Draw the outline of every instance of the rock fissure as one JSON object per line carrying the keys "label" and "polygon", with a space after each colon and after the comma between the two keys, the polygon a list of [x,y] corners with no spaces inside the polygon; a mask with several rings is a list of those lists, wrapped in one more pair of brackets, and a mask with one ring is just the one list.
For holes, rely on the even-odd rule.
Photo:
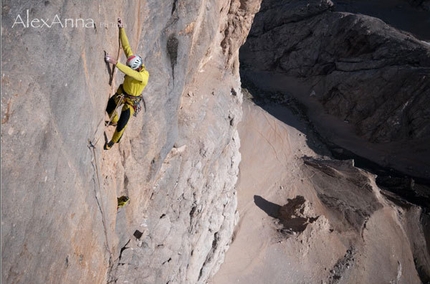
{"label": "rock fissure", "polygon": [[92,163],[94,171],[93,176],[94,188],[93,186],[94,192],[94,197],[96,201],[101,217],[105,238],[105,243],[106,249],[109,254],[109,265],[112,265],[113,255],[109,242],[108,235],[108,231],[106,223],[106,219],[101,203],[99,199],[101,192],[100,173],[97,165],[98,165],[96,152],[95,148],[90,145],[89,148],[92,153],[93,158],[91,163]]}

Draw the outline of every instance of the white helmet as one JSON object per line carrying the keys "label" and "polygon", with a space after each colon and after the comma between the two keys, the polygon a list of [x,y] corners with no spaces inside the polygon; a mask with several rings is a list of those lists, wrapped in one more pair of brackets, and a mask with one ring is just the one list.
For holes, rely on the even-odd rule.
{"label": "white helmet", "polygon": [[131,55],[127,60],[126,65],[133,69],[134,70],[138,69],[139,67],[143,65],[143,62],[141,57],[137,55]]}

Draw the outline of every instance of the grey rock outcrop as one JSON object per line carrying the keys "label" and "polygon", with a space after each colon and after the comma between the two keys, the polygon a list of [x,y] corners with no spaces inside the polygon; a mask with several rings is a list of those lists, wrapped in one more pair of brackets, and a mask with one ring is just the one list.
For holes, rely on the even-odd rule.
{"label": "grey rock outcrop", "polygon": [[[406,202],[397,196],[387,191],[379,189],[375,182],[375,176],[365,171],[356,168],[353,161],[320,160],[306,157],[304,161],[303,171],[311,177],[312,185],[318,196],[324,208],[324,215],[327,219],[334,234],[338,234],[343,243],[350,246],[329,271],[328,278],[328,283],[347,283],[356,282],[358,278],[363,283],[380,282],[396,282],[425,283],[429,280],[430,272],[429,268],[430,261],[426,241],[427,236],[425,223],[421,223],[423,218],[428,218],[424,210],[418,206]],[[375,265],[376,261],[380,265]]]}
{"label": "grey rock outcrop", "polygon": [[[75,1],[22,1],[3,1],[2,14],[2,245],[3,283],[103,283],[109,282],[152,283],[204,283],[217,269],[229,244],[237,216],[235,187],[240,159],[239,142],[236,127],[241,118],[241,90],[238,75],[238,48],[245,38],[260,1],[175,1],[167,2],[151,1],[122,4],[114,1],[79,3]],[[142,56],[150,75],[150,81],[144,93],[147,109],[131,121],[120,144],[107,152],[102,150],[105,130],[109,138],[113,129],[104,127],[105,106],[109,97],[122,81],[122,74],[117,71],[110,87],[110,70],[103,61],[104,51],[114,54],[118,53],[118,31],[115,20],[122,16],[132,49]],[[117,211],[117,196],[130,196],[130,203]],[[97,145],[90,148],[89,141]]]}
{"label": "grey rock outcrop", "polygon": [[308,108],[307,114],[318,130],[327,141],[357,154],[382,166],[391,168],[416,177],[426,179],[430,177],[429,153],[430,133],[429,123],[430,87],[430,45],[426,42],[418,40],[409,34],[395,29],[376,18],[363,15],[332,11],[334,4],[330,1],[295,1],[263,1],[261,12],[256,16],[249,38],[241,50],[242,77],[244,81],[251,82],[260,89],[272,92],[278,92],[295,97]]}

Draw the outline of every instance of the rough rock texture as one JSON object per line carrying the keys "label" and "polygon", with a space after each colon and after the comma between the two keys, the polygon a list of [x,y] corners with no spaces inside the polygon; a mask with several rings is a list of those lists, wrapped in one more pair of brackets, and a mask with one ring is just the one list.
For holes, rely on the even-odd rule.
{"label": "rough rock texture", "polygon": [[[230,241],[236,217],[236,199],[235,186],[240,158],[236,127],[241,118],[242,95],[238,75],[238,48],[247,35],[254,14],[258,9],[260,1],[132,1],[95,1],[82,3],[75,1],[3,1],[2,16],[2,245],[2,283],[127,283],[202,283],[217,270]],[[111,137],[113,130],[104,128],[105,108],[108,98],[122,81],[121,73],[117,72],[110,87],[111,71],[103,61],[104,51],[116,55],[118,51],[118,31],[115,19],[122,16],[133,51],[142,55],[151,79],[144,93],[147,111],[132,119],[120,144],[108,152],[101,150],[106,136]],[[131,203],[117,211],[117,196],[128,195]],[[125,62],[122,51],[119,60]],[[89,148],[89,141],[97,145]]]}
{"label": "rough rock texture", "polygon": [[430,24],[429,14],[430,8],[430,1],[412,0],[379,0],[375,1],[369,0],[352,1],[338,0],[331,1],[335,4],[335,11],[355,13],[362,14],[378,18],[382,20],[386,23],[398,29],[406,31],[414,35],[419,39],[424,40],[430,39],[430,31],[421,27]]}
{"label": "rough rock texture", "polygon": [[394,202],[401,199],[395,196],[391,201],[386,195],[391,193],[379,189],[375,182],[375,177],[364,171],[355,168],[351,161],[324,161],[305,158],[304,163],[312,184],[325,209],[325,215],[332,229],[337,232],[341,232],[339,236],[343,243],[350,247],[345,249],[345,255],[340,257],[329,272],[329,283],[353,283],[360,279],[358,282],[369,283],[417,283],[429,281],[430,272],[429,267],[430,261],[424,232],[420,220],[423,213],[422,209],[406,202],[400,205]]}
{"label": "rough rock texture", "polygon": [[[234,239],[226,255],[225,261],[211,283],[217,284],[234,283],[428,283],[430,262],[428,212],[423,209],[404,200],[397,195],[382,189],[376,184],[375,175],[356,167],[353,160],[338,161],[320,153],[328,153],[308,123],[300,122],[288,108],[273,104],[266,105],[264,109],[244,101],[243,121],[239,125],[242,160],[237,188],[238,200],[239,223],[235,231]],[[276,118],[265,111],[277,114]]]}
{"label": "rough rock texture", "polygon": [[[211,283],[426,283],[430,281],[429,226],[429,188],[415,182],[428,180],[430,175],[429,130],[429,45],[370,16],[339,12],[331,1],[266,1],[262,2],[261,10],[256,16],[249,38],[241,50],[241,75],[253,98],[267,113],[257,107],[244,104],[244,119],[239,128],[242,158],[238,187],[238,208],[240,220],[225,262]],[[332,159],[332,153],[342,157],[349,155],[372,169],[388,167],[388,172],[378,176],[357,168],[353,160],[339,161]],[[373,8],[393,1],[347,1],[343,1],[347,8],[368,4]],[[307,122],[304,126],[293,119],[293,113]],[[403,174],[395,177],[394,169],[401,170]],[[385,14],[383,10],[373,9],[373,13]],[[331,153],[326,152],[325,143],[330,146]],[[417,21],[416,30],[425,23]]]}
{"label": "rough rock texture", "polygon": [[308,108],[308,115],[318,130],[326,140],[376,163],[422,179],[430,179],[430,166],[429,162],[430,124],[430,45],[426,42],[418,40],[408,33],[397,30],[378,19],[364,15],[341,12],[333,12],[333,4],[330,0],[300,1],[282,1],[271,0],[262,2],[261,12],[256,16],[250,36],[241,50],[242,77],[244,81],[266,91],[277,92],[295,97]]}
{"label": "rough rock texture", "polygon": [[[354,167],[353,161],[331,161],[324,146],[300,124],[289,128],[262,110],[244,118],[250,127],[240,132],[244,156],[238,185],[244,198],[239,212],[242,218],[234,231],[238,219],[236,189],[241,158],[238,124],[242,117],[242,92],[238,75],[238,51],[260,6],[260,1],[127,1],[82,2],[72,1],[18,1],[3,1],[2,12],[2,283],[230,283],[236,278],[249,283],[306,283],[416,283],[429,281],[429,217],[422,209],[377,186],[374,175]],[[292,86],[288,91],[310,107],[326,110],[330,116],[311,117],[318,129],[339,124],[346,127],[329,127],[347,136],[322,131],[328,139],[391,166],[407,155],[408,160],[401,164],[419,177],[426,177],[428,164],[428,79],[428,49],[427,45],[372,18],[331,12],[333,3],[326,1],[290,1],[266,1],[245,53],[248,80],[254,80],[260,89],[269,86],[276,91]],[[104,51],[124,57],[118,49],[117,16],[124,19],[132,48],[143,57],[151,76],[144,94],[147,110],[132,119],[120,144],[109,151],[102,151],[104,140],[112,135],[113,129],[104,127],[105,109],[108,98],[122,81],[122,75],[103,63]],[[417,201],[428,193],[410,178],[382,181],[386,186],[411,189]],[[225,263],[232,271],[216,274],[233,239],[231,254],[240,260]],[[117,211],[117,196],[130,196],[130,203]],[[290,98],[282,93],[278,97],[289,104]],[[378,77],[384,86],[371,85]],[[384,91],[381,97],[376,96],[377,88]]]}

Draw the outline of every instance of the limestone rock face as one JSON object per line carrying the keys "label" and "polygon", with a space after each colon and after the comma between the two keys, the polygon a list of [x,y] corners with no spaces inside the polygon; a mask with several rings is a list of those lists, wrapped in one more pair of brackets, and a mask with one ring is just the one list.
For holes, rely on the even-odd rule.
{"label": "limestone rock face", "polygon": [[[239,223],[235,230],[234,239],[226,255],[225,262],[210,283],[216,284],[243,283],[428,283],[430,260],[428,250],[429,230],[427,209],[407,201],[392,191],[393,187],[380,187],[376,181],[377,176],[357,167],[354,160],[338,160],[331,158],[311,127],[310,123],[297,118],[289,108],[270,102],[261,107],[244,99],[243,108],[243,119],[238,128],[241,139],[241,153],[240,174],[237,187]],[[273,116],[266,111],[279,115]],[[399,183],[398,188],[405,188]]]}
{"label": "limestone rock face", "polygon": [[[429,256],[427,252],[426,238],[429,238],[424,231],[424,224],[420,224],[422,219],[427,217],[422,208],[406,202],[399,197],[377,187],[374,176],[365,171],[355,168],[353,161],[320,160],[312,158],[305,158],[303,170],[310,179],[313,188],[316,192],[323,208],[323,216],[327,218],[330,227],[329,232],[339,237],[344,245],[348,244],[344,251],[334,263],[332,268],[321,272],[321,278],[326,275],[328,283],[349,283],[357,281],[367,283],[376,282],[380,283],[394,281],[416,283],[427,282],[429,275]],[[330,241],[326,247],[333,246],[334,242]],[[333,247],[328,251],[335,252]]]}
{"label": "limestone rock face", "polygon": [[377,163],[418,177],[428,179],[430,172],[428,160],[430,156],[428,145],[430,141],[429,115],[430,95],[430,46],[427,42],[419,40],[406,32],[397,30],[378,19],[364,15],[341,12],[335,12],[335,5],[330,0],[300,1],[273,1],[264,1],[261,12],[256,16],[249,38],[241,50],[242,76],[244,81],[250,82],[260,89],[292,96],[300,100],[308,109],[308,115],[318,130],[328,141]]}
{"label": "limestone rock face", "polygon": [[[116,1],[79,2],[75,1],[3,1],[2,16],[2,258],[4,283],[110,283],[202,283],[217,270],[231,239],[236,218],[236,198],[235,187],[240,159],[239,142],[236,127],[241,118],[242,96],[238,74],[238,48],[245,40],[254,14],[258,9],[260,1],[136,1],[124,4]],[[106,102],[122,81],[123,74],[103,61],[105,51],[125,62],[123,52],[118,50],[117,17],[122,17],[133,52],[141,55],[150,74],[149,83],[143,94],[147,109],[131,120],[120,143],[107,152],[103,150],[104,140],[112,135],[114,129],[104,127]],[[130,196],[129,204],[117,210],[117,196]]]}

